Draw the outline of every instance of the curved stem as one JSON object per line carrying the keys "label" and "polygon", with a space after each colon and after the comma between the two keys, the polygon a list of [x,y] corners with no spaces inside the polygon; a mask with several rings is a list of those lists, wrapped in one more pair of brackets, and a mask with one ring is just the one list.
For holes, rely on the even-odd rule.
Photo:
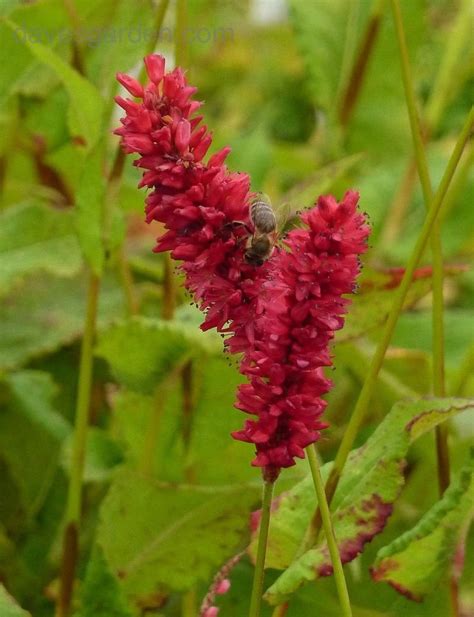
{"label": "curved stem", "polygon": [[256,563],[255,566],[252,593],[249,613],[249,617],[259,617],[260,615],[264,576],[264,569],[267,543],[270,519],[271,502],[273,493],[274,481],[264,480],[262,503],[262,513],[260,523]]}
{"label": "curved stem", "polygon": [[69,613],[71,602],[77,557],[78,536],[82,499],[82,484],[90,406],[93,359],[93,342],[95,329],[100,281],[99,277],[91,272],[89,276],[88,299],[81,350],[74,433],[73,437],[71,465],[67,499],[62,561],[60,590],[56,612],[57,617],[65,617]]}
{"label": "curved stem", "polygon": [[175,40],[175,64],[182,67],[187,66],[188,48],[189,42],[186,37],[187,31],[187,0],[176,0],[176,17]]}
{"label": "curved stem", "polygon": [[[450,158],[439,187],[433,199],[416,243],[409,260],[386,322],[385,327],[368,370],[367,375],[348,425],[345,432],[335,459],[333,468],[326,484],[326,492],[327,498],[330,503],[337,487],[339,479],[360,427],[364,419],[366,412],[374,391],[378,375],[382,365],[386,351],[390,342],[416,268],[426,247],[433,224],[438,214],[445,195],[474,125],[474,107],[470,111]],[[314,516],[318,518],[318,512]]]}
{"label": "curved stem", "polygon": [[[428,209],[433,198],[433,194],[426,155],[424,147],[421,127],[417,112],[415,96],[403,23],[398,0],[391,0],[392,11],[396,29],[406,101],[415,152],[415,158],[422,188],[426,208]],[[444,332],[443,262],[439,221],[435,221],[430,238],[431,244],[433,269],[432,282],[432,293],[433,297],[432,306],[433,392],[436,396],[445,397]],[[449,450],[447,440],[447,428],[439,426],[436,429],[436,443],[438,467],[438,481],[441,495],[449,484],[450,471]]]}
{"label": "curved stem", "polygon": [[315,489],[317,495],[322,522],[333,568],[336,586],[341,607],[341,614],[345,617],[352,617],[352,611],[348,591],[338,547],[332,524],[330,512],[322,479],[317,455],[315,446],[312,445],[306,448],[306,452],[311,470]]}

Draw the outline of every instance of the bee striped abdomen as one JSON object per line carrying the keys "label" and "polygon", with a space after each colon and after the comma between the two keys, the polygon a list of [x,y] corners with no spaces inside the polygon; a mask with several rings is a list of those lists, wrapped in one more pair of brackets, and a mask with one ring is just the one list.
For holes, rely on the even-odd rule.
{"label": "bee striped abdomen", "polygon": [[251,204],[250,213],[250,217],[256,230],[261,233],[271,233],[275,231],[277,226],[275,214],[270,204],[262,200],[258,199]]}

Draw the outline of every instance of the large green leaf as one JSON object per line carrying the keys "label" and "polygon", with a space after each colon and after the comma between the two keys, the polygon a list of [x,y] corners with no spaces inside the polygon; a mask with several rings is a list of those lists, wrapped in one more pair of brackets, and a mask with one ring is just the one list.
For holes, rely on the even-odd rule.
{"label": "large green leaf", "polygon": [[127,595],[135,598],[166,589],[183,590],[188,589],[199,581],[208,581],[213,571],[240,549],[248,533],[248,519],[251,508],[259,499],[261,488],[257,485],[227,485],[223,486],[187,485],[168,485],[125,470],[116,477],[102,507],[98,535],[98,541],[113,571],[119,578]]}
{"label": "large green leaf", "polygon": [[19,39],[39,61],[43,63],[54,71],[63,84],[69,96],[69,126],[72,136],[82,138],[87,149],[92,149],[99,139],[102,128],[102,117],[104,109],[103,101],[97,89],[50,48],[38,41],[32,40],[29,36],[25,36],[22,27],[7,18],[5,22],[18,37]]}
{"label": "large green leaf", "polygon": [[465,525],[469,523],[474,513],[474,458],[471,458],[470,464],[463,468],[442,497],[423,517],[416,526],[379,551],[372,572],[373,578],[377,581],[386,581],[399,592],[414,600],[420,600],[437,586],[443,578],[448,576],[460,541],[465,530]]}
{"label": "large green leaf", "polygon": [[[69,279],[37,275],[29,280],[16,293],[3,298],[0,307],[1,336],[0,341],[0,367],[6,369],[15,368],[34,358],[53,351],[79,338],[83,330],[87,283],[86,279],[83,275]],[[102,328],[124,310],[123,293],[115,280],[107,276],[103,281],[99,302],[98,329]]]}
{"label": "large green leaf", "polygon": [[61,445],[70,430],[69,424],[57,413],[52,404],[56,389],[48,374],[34,371],[23,371],[4,376],[1,383],[2,393],[5,403],[0,414],[0,456],[5,462],[19,489],[23,508],[28,517],[32,515],[41,507],[54,477]]}
{"label": "large green leaf", "polygon": [[[474,409],[474,401],[466,399],[433,399],[397,403],[364,446],[351,453],[332,503],[333,521],[342,561],[347,562],[353,559],[362,551],[365,544],[382,531],[392,510],[392,505],[399,493],[403,484],[403,463],[410,444],[416,439],[441,422],[462,411]],[[309,476],[280,498],[272,514],[266,562],[267,566],[286,570],[267,591],[266,598],[272,603],[280,603],[303,583],[331,573],[332,567],[325,541],[295,559],[303,539],[308,522],[316,506],[312,481]],[[251,555],[255,556],[256,540],[255,535],[250,547]],[[323,466],[323,475],[327,477],[331,464]]]}
{"label": "large green leaf", "polygon": [[0,216],[0,257],[2,265],[0,272],[0,297],[19,279],[26,275],[39,271],[44,271],[58,276],[71,276],[77,274],[81,266],[81,258],[74,232],[70,213],[58,211],[38,203],[23,203],[5,210]]}
{"label": "large green leaf", "polygon": [[7,592],[2,584],[0,584],[0,615],[3,617],[31,617],[30,613],[22,609],[15,601]]}
{"label": "large green leaf", "polygon": [[99,337],[96,354],[107,360],[116,379],[130,389],[148,393],[153,392],[158,384],[175,368],[181,364],[197,350],[214,352],[222,347],[220,339],[212,334],[203,333],[197,328],[184,321],[177,320],[169,321],[147,318],[138,317],[114,325]]}

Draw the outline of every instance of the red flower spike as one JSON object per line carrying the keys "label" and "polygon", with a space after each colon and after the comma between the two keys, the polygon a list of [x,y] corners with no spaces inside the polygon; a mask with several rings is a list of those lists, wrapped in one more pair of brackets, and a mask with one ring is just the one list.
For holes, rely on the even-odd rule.
{"label": "red flower spike", "polygon": [[360,267],[358,256],[365,252],[369,229],[364,216],[357,211],[358,193],[349,190],[339,204],[332,196],[319,198],[317,206],[301,217],[308,229],[296,229],[290,232],[286,240],[288,252],[278,251],[268,263],[267,280],[262,283],[261,311],[255,323],[252,345],[238,344],[245,352],[240,370],[249,377],[251,383],[239,386],[237,407],[257,416],[257,420],[248,420],[243,430],[233,433],[234,438],[255,444],[258,453],[252,464],[271,470],[294,465],[296,457],[304,457],[304,448],[319,439],[320,431],[327,426],[320,420],[326,404],[320,397],[328,392],[332,384],[322,373],[323,367],[331,364],[328,348],[335,331],[343,326],[343,318],[348,302],[341,296],[352,292]]}
{"label": "red flower spike", "polygon": [[228,172],[224,162],[231,149],[224,148],[203,162],[213,138],[205,126],[199,126],[203,116],[194,116],[201,103],[191,99],[196,89],[189,86],[181,68],[165,73],[165,62],[161,56],[151,55],[144,60],[150,82],[143,89],[133,78],[119,74],[118,79],[139,101],[116,100],[126,113],[115,133],[121,136],[123,150],[140,154],[134,165],[145,170],[140,185],[152,188],[146,199],[146,220],[163,223],[166,232],[158,239],[154,252],[170,251],[185,274],[185,285],[205,314],[202,330],[213,328],[226,335],[225,346],[230,353],[243,353],[240,370],[250,382],[239,387],[236,407],[255,417],[246,421],[244,428],[233,434],[234,438],[255,444],[257,454],[252,464],[263,467],[264,478],[275,480],[282,467],[294,466],[295,458],[304,457],[304,448],[317,440],[326,424],[320,420],[326,404],[321,397],[331,388],[331,382],[323,375],[323,367],[330,365],[329,344],[336,330],[342,327],[348,301],[341,296],[352,292],[359,269],[358,256],[365,251],[369,230],[364,216],[357,211],[358,193],[349,190],[339,204],[332,196],[320,197],[316,206],[302,217],[307,228],[292,230],[285,241],[286,249],[276,248],[271,258],[258,268],[246,263],[244,255],[248,239],[250,190],[249,175]]}

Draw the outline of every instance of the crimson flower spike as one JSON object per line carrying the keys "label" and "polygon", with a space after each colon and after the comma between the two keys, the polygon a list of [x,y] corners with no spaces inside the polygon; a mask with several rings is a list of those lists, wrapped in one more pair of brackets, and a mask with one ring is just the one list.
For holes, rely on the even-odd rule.
{"label": "crimson flower spike", "polygon": [[204,313],[203,331],[213,327],[226,335],[225,346],[229,352],[242,354],[240,370],[250,381],[239,388],[237,407],[257,418],[246,422],[244,429],[233,434],[234,438],[253,443],[258,453],[252,464],[264,468],[264,476],[276,478],[281,468],[293,465],[296,457],[303,457],[305,447],[319,438],[320,432],[326,425],[320,418],[327,403],[320,397],[330,389],[331,382],[323,376],[323,366],[330,366],[329,343],[337,329],[341,328],[348,300],[341,297],[352,291],[360,268],[358,256],[365,251],[369,228],[363,215],[357,211],[358,193],[349,190],[339,204],[332,196],[318,198],[317,205],[302,217],[307,227],[290,232],[284,246],[276,249],[271,258],[259,267],[246,263],[244,256],[252,223],[249,218],[250,182],[247,174],[230,172],[224,162],[231,148],[224,148],[205,160],[213,138],[197,112],[202,103],[193,99],[196,89],[188,84],[181,68],[166,72],[164,57],[150,54],[145,60],[149,81],[144,86],[131,77],[118,73],[117,79],[137,101],[116,96],[116,101],[126,112],[117,131],[125,152],[140,155],[134,164],[144,170],[139,186],[151,189],[145,200],[146,222],[161,222],[167,231],[157,239],[156,252],[170,251],[185,275],[184,284]]}

